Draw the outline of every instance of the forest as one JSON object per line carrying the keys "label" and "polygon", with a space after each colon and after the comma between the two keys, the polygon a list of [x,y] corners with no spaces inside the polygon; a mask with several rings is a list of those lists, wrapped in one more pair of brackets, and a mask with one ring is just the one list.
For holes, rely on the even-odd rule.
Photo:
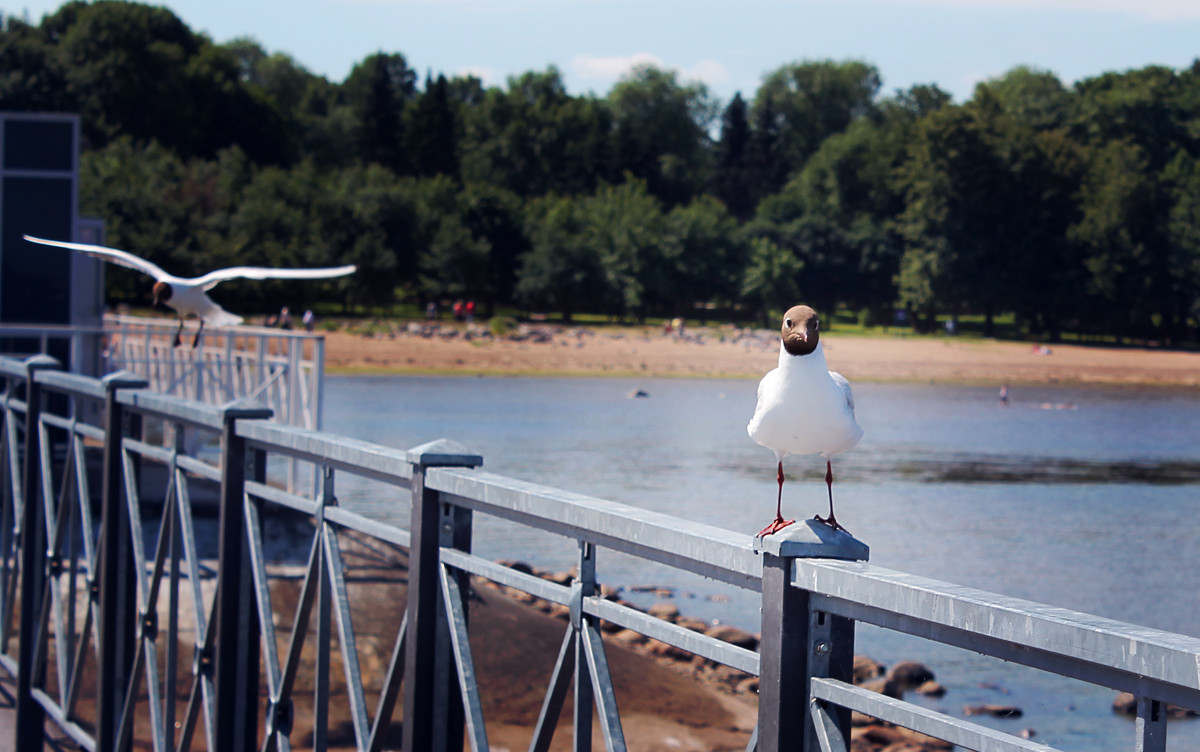
{"label": "forest", "polygon": [[[1195,347],[1200,319],[1200,60],[1184,71],[1160,66],[1098,74],[1067,86],[1050,72],[1020,66],[979,85],[961,105],[933,84],[885,93],[881,72],[868,62],[799,59],[764,74],[758,89],[724,102],[670,70],[639,66],[603,95],[571,95],[554,67],[510,77],[503,87],[427,70],[397,51],[368,53],[340,83],[312,73],[286,53],[267,51],[249,37],[218,44],[162,7],[107,0],[67,3],[38,22],[11,14],[0,18],[0,110],[80,113],[83,139],[80,212],[104,220],[107,242],[185,276],[228,265],[302,266],[360,265],[352,277],[288,290],[279,283],[221,287],[243,307],[277,310],[281,302],[351,312],[387,311],[398,304],[473,298],[485,313],[505,309],[570,317],[594,313],[624,322],[679,315],[765,323],[797,300],[871,324],[897,323],[927,331],[949,318],[973,317],[987,336],[1003,318],[1010,334],[1054,341],[1064,336]],[[144,279],[110,266],[109,300],[145,305]]]}

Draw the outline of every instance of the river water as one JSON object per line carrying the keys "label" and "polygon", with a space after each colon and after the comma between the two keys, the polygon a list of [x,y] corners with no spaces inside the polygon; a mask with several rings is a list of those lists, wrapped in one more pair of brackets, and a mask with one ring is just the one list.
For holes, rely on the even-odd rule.
{"label": "river water", "polygon": [[[1200,391],[1098,387],[1018,387],[1001,403],[995,388],[858,383],[854,393],[865,436],[857,447],[834,459],[837,518],[871,549],[872,564],[1139,624],[1200,637]],[[443,436],[481,453],[487,470],[748,533],[756,532],[773,517],[776,486],[773,454],[749,440],[744,427],[755,406],[756,382],[748,380],[585,379],[334,376],[326,381],[325,425],[329,431],[404,449]],[[1022,718],[980,721],[1013,733],[1032,728],[1036,740],[1068,750],[1132,750],[1133,722],[1110,712],[1114,692],[866,626],[858,631],[856,651],[890,664],[908,657],[926,662],[949,691],[943,699],[919,701],[953,716],[978,703],[1016,705],[1025,712]],[[756,595],[600,550],[597,569],[602,583],[625,588],[628,599],[645,607],[656,597],[627,590],[645,584],[671,587],[682,613],[758,631]],[[475,551],[492,558],[520,559],[548,569],[569,569],[575,549],[562,539],[530,533],[504,522],[477,518]],[[792,457],[785,462],[784,514],[798,519],[826,511],[823,461]],[[394,495],[338,482],[342,503],[406,525],[408,510]],[[1170,750],[1200,749],[1200,719],[1170,722]],[[630,398],[635,388],[648,391],[648,398]]]}

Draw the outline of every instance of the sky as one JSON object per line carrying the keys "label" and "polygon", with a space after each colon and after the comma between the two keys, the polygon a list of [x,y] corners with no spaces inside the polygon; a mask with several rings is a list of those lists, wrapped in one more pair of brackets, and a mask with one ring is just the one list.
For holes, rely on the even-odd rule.
{"label": "sky", "polygon": [[[310,71],[341,82],[356,62],[375,52],[401,53],[417,73],[474,74],[488,85],[504,86],[509,76],[557,67],[571,93],[605,95],[622,75],[641,62],[676,70],[682,82],[701,81],[722,104],[738,92],[750,100],[765,75],[788,63],[807,60],[862,60],[875,66],[883,79],[883,96],[920,84],[936,84],[960,103],[970,99],[975,85],[1022,65],[1054,73],[1066,84],[1105,73],[1161,64],[1180,70],[1200,56],[1200,0],[168,0],[165,4],[194,29],[221,43],[243,35],[254,38],[269,52],[285,52]],[[0,12],[27,16],[35,23],[62,4],[52,0],[0,0]]]}

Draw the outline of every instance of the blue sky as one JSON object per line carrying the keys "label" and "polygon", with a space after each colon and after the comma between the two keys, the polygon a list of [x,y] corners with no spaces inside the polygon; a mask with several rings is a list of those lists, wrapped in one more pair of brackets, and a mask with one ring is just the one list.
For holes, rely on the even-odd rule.
{"label": "blue sky", "polygon": [[[474,73],[491,85],[503,85],[509,75],[557,66],[571,92],[604,94],[634,63],[649,62],[679,71],[684,80],[701,80],[724,103],[738,90],[750,99],[765,74],[789,62],[814,59],[865,60],[880,70],[885,94],[917,84],[935,83],[960,102],[969,99],[975,84],[1023,64],[1053,72],[1068,84],[1097,74],[1159,64],[1182,69],[1200,55],[1200,0],[682,0],[169,0],[166,4],[192,28],[222,42],[238,36],[252,36],[269,51],[285,51],[310,70],[340,82],[355,63],[374,51],[400,52],[417,72]],[[0,0],[0,11],[28,15],[35,22],[61,4],[50,0]]]}

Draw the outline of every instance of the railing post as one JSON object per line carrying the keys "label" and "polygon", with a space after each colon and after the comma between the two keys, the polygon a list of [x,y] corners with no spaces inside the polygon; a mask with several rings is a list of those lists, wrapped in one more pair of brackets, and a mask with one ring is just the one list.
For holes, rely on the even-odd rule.
{"label": "railing post", "polygon": [[453,524],[445,526],[438,492],[425,488],[425,471],[432,467],[479,467],[483,459],[456,443],[442,439],[410,449],[407,453],[414,469],[410,487],[412,498],[407,606],[408,632],[405,645],[404,708],[402,749],[438,752],[461,748],[463,737],[462,701],[458,684],[453,675],[450,641],[441,599],[439,546],[459,542],[453,539],[462,536],[464,528]]}
{"label": "railing post", "polygon": [[101,382],[105,390],[105,439],[102,474],[102,497],[98,571],[98,581],[92,584],[91,598],[98,598],[98,687],[104,688],[97,696],[96,751],[107,752],[117,749],[122,707],[128,689],[135,645],[137,606],[135,596],[136,584],[127,507],[123,500],[123,476],[122,439],[130,434],[130,416],[116,397],[120,389],[142,389],[148,385],[145,380],[127,370],[107,375]]}
{"label": "railing post", "polygon": [[[762,636],[760,644],[760,677],[758,723],[758,752],[778,752],[797,749],[813,752],[819,749],[810,704],[809,679],[814,676],[829,676],[847,681],[852,679],[854,626],[851,620],[813,611],[810,606],[810,593],[791,586],[795,562],[799,558],[867,560],[869,552],[867,546],[843,531],[837,531],[816,520],[803,520],[777,534],[755,539],[754,548],[763,555],[762,595]],[[844,740],[849,741],[849,713],[839,711],[833,714]]]}
{"label": "railing post", "polygon": [[41,749],[43,745],[44,710],[32,695],[33,688],[43,683],[45,666],[34,676],[34,662],[38,625],[46,576],[47,546],[43,506],[40,497],[39,463],[40,459],[39,426],[42,392],[36,378],[37,371],[60,368],[59,361],[47,355],[36,355],[26,360],[26,411],[24,444],[23,489],[20,549],[20,592],[19,649],[16,704],[17,716],[15,748],[21,750]]}
{"label": "railing post", "polygon": [[231,403],[223,408],[224,421],[221,439],[222,454],[219,523],[219,547],[214,676],[216,703],[214,749],[230,752],[248,752],[257,748],[261,626],[258,621],[246,528],[245,483],[248,478],[262,477],[263,468],[255,467],[255,460],[261,461],[259,453],[247,451],[246,442],[235,431],[237,420],[271,418],[272,410],[238,403]]}

